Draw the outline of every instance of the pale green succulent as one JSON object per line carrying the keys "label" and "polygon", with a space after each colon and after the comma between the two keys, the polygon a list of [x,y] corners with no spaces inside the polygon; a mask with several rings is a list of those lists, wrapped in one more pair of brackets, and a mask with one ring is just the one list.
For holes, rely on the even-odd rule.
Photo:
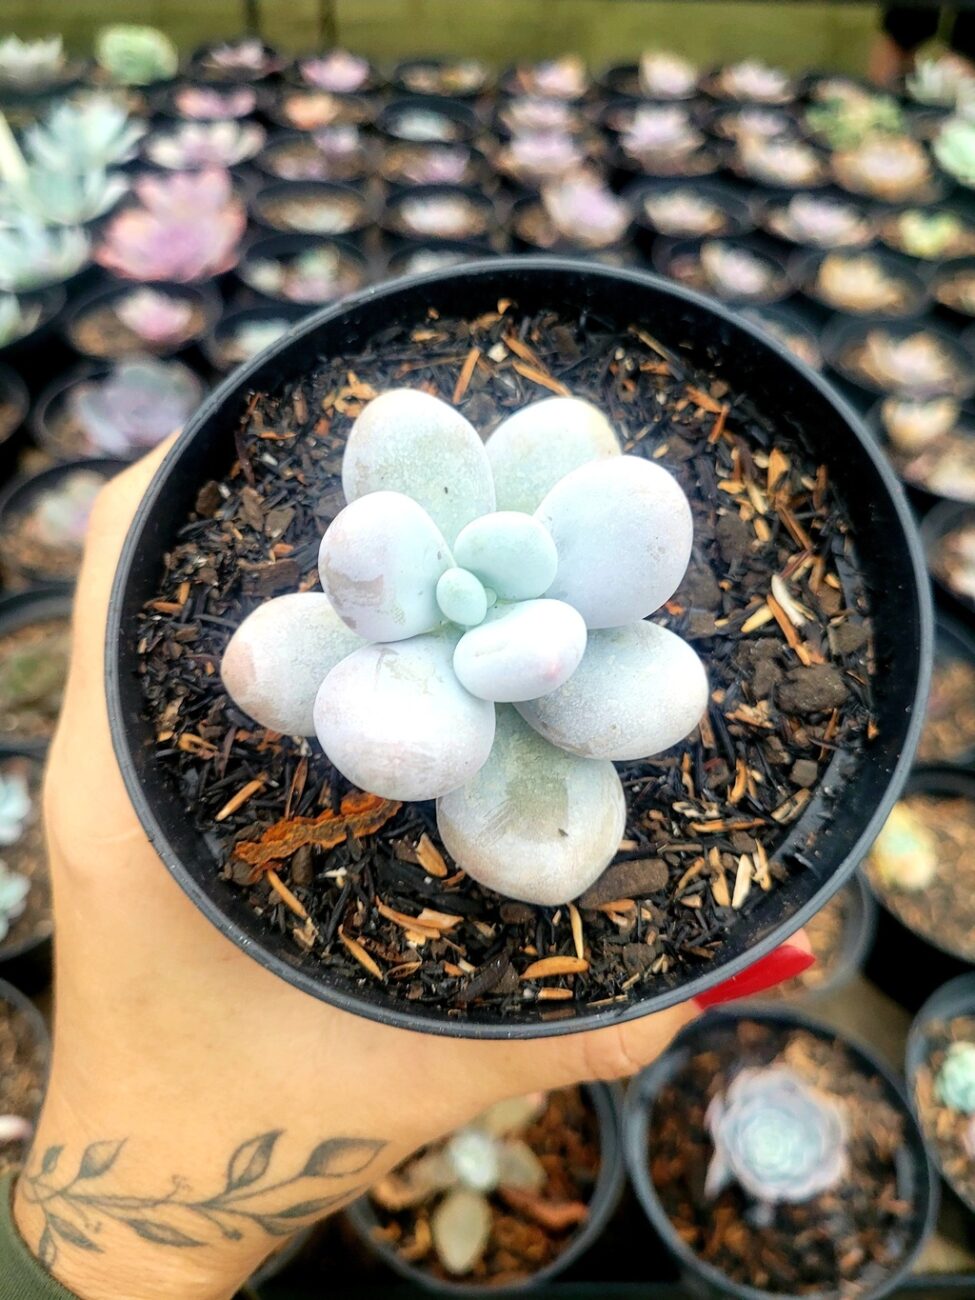
{"label": "pale green succulent", "polygon": [[936,212],[928,213],[918,208],[901,214],[897,221],[897,229],[903,249],[907,254],[931,260],[942,257],[965,230],[961,219],[950,212]]}
{"label": "pale green succulent", "polygon": [[137,144],[147,130],[146,125],[131,118],[122,104],[109,94],[90,94],[82,98],[59,102],[41,123],[34,123],[25,134],[25,150],[31,162],[51,172],[71,172],[83,174],[126,162],[134,156]]}
{"label": "pale green succulent", "polygon": [[975,1043],[960,1041],[952,1043],[948,1049],[935,1081],[937,1098],[946,1106],[969,1115],[975,1115]]}
{"label": "pale green succulent", "polygon": [[897,102],[890,96],[866,94],[860,97],[831,100],[810,108],[806,117],[809,127],[835,150],[854,147],[873,132],[898,133],[904,129],[903,114]]}
{"label": "pale green succulent", "polygon": [[23,914],[31,882],[25,877],[13,871],[0,859],[0,943],[4,940],[9,932],[13,921]]}
{"label": "pale green succulent", "polygon": [[0,229],[0,292],[26,292],[66,280],[83,268],[90,257],[90,241],[82,229],[75,227],[50,228],[35,219],[21,217],[16,224]]}
{"label": "pale green succulent", "polygon": [[44,308],[39,304],[24,305],[14,294],[4,293],[0,295],[0,348],[5,347],[32,332],[40,322]]}
{"label": "pale green succulent", "polygon": [[10,771],[5,774],[0,773],[0,846],[8,847],[17,843],[23,834],[34,807],[25,777],[19,771]]}
{"label": "pale green succulent", "polygon": [[939,165],[959,183],[966,186],[975,187],[975,123],[964,121],[958,118],[951,118],[943,125],[934,141],[933,150]]}
{"label": "pale green succulent", "polygon": [[11,35],[0,41],[0,82],[25,88],[43,85],[56,79],[64,66],[65,60],[62,38],[58,36],[30,41],[23,41],[15,35]]}
{"label": "pale green succulent", "polygon": [[102,28],[95,37],[95,57],[100,66],[105,69],[116,84],[141,86],[173,77],[179,68],[178,49],[164,33],[150,26],[127,24],[117,24]]}
{"label": "pale green succulent", "polygon": [[28,170],[22,183],[9,183],[0,194],[0,225],[16,223],[22,215],[47,225],[72,226],[84,224],[110,211],[127,191],[128,183],[121,175],[100,170],[77,173],[60,170],[52,171],[34,166]]}
{"label": "pale green succulent", "polygon": [[918,60],[915,70],[907,79],[906,87],[909,94],[917,103],[952,108],[964,94],[975,89],[975,82],[970,69],[963,61],[952,55],[947,55],[934,59],[930,58]]}

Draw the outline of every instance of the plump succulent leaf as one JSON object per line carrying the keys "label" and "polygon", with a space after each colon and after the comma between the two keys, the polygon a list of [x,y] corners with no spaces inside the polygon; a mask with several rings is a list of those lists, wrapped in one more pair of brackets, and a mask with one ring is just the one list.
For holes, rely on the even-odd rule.
{"label": "plump succulent leaf", "polygon": [[481,1194],[461,1187],[447,1194],[430,1219],[434,1247],[442,1265],[451,1275],[462,1276],[470,1272],[481,1259],[490,1239],[492,1217],[489,1204]]}

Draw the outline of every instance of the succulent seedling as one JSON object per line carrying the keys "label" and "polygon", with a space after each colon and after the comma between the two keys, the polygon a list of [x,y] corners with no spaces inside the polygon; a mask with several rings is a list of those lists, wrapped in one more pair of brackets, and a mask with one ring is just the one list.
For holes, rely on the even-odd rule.
{"label": "succulent seedling", "polygon": [[94,44],[96,60],[118,86],[142,86],[173,77],[179,68],[179,55],[176,46],[163,32],[150,26],[130,24],[116,24],[102,28],[96,35]]}
{"label": "succulent seedling", "polygon": [[341,49],[334,49],[323,55],[300,60],[298,66],[301,77],[309,85],[335,94],[354,93],[363,89],[369,81],[370,69],[368,61]]}
{"label": "succulent seedling", "polygon": [[543,187],[542,198],[545,212],[558,236],[583,248],[602,248],[618,243],[626,235],[631,223],[630,208],[600,181],[590,176],[569,176],[560,182]]}
{"label": "succulent seedling", "polygon": [[923,147],[909,136],[874,134],[866,137],[857,147],[839,151],[833,155],[833,167],[839,181],[848,189],[887,201],[894,202],[910,198],[930,182],[932,173],[928,157]]}
{"label": "succulent seedling", "polygon": [[816,195],[799,194],[792,197],[785,208],[778,211],[773,221],[775,231],[798,243],[807,244],[820,248],[835,248],[861,246],[869,242],[872,237],[872,225],[854,205]]}
{"label": "succulent seedling", "polygon": [[816,151],[802,141],[780,136],[768,137],[745,135],[738,140],[738,151],[742,167],[752,178],[764,183],[787,186],[810,186],[818,183],[824,175],[824,164]]}
{"label": "succulent seedling", "polygon": [[697,68],[689,61],[673,53],[656,51],[645,51],[639,60],[639,80],[642,93],[649,98],[666,99],[679,99],[689,97],[696,89],[699,74]]}
{"label": "succulent seedling", "polygon": [[45,489],[39,493],[29,510],[23,529],[26,536],[37,545],[52,549],[68,547],[81,551],[87,533],[90,515],[95,499],[105,482],[102,476],[90,470],[78,469],[70,472],[54,487]]}
{"label": "succulent seedling", "polygon": [[0,40],[0,83],[21,88],[33,88],[56,81],[66,65],[62,38],[58,36],[35,40],[22,40],[14,34]]}
{"label": "succulent seedling", "polygon": [[50,228],[36,218],[20,215],[15,224],[5,228],[0,227],[0,292],[27,292],[65,281],[82,269],[90,259],[90,241],[82,229],[74,227]]}
{"label": "succulent seedling", "polygon": [[122,360],[105,378],[81,381],[69,390],[68,401],[73,417],[84,431],[93,449],[107,456],[130,456],[151,448],[182,427],[202,397],[202,385],[193,371],[178,362],[166,362],[146,356]]}
{"label": "succulent seedling", "polygon": [[[965,225],[959,217],[949,212],[926,212],[921,209],[911,209],[899,215],[896,220],[896,229],[903,251],[913,256],[933,261],[949,255],[957,241],[965,235]],[[975,247],[975,238],[971,243]]]}
{"label": "succulent seedling", "polygon": [[30,889],[30,883],[27,878],[11,870],[4,861],[0,858],[0,944],[7,937],[14,921],[20,917],[25,910]]}
{"label": "succulent seedling", "polygon": [[157,165],[172,170],[196,170],[209,167],[228,168],[248,160],[259,152],[266,138],[263,128],[254,123],[243,123],[228,120],[207,122],[197,121],[181,123],[170,130],[153,135],[145,145],[145,155]]}
{"label": "succulent seedling", "polygon": [[906,394],[932,395],[951,390],[957,381],[956,368],[953,359],[937,337],[921,329],[905,336],[896,336],[880,328],[868,332],[863,349],[861,364],[866,373],[881,387]]}
{"label": "succulent seedling", "polygon": [[659,157],[670,158],[683,157],[700,147],[703,143],[703,137],[693,124],[686,110],[678,105],[668,106],[645,106],[636,110],[621,137],[621,146],[628,155],[639,160],[652,160]]}
{"label": "succulent seedling", "polygon": [[806,116],[807,126],[833,149],[846,149],[857,146],[866,138],[875,133],[897,134],[904,130],[903,114],[896,100],[889,96],[865,94],[858,96],[850,96],[821,103],[810,108]]}
{"label": "succulent seedling", "polygon": [[773,285],[775,270],[771,263],[745,248],[718,241],[708,240],[701,246],[700,262],[709,286],[718,296],[726,298],[760,298],[768,294]]}
{"label": "succulent seedling", "polygon": [[935,1090],[937,1098],[943,1105],[968,1115],[975,1115],[975,1043],[967,1041],[956,1041],[949,1046],[935,1080]]}
{"label": "succulent seedling", "polygon": [[151,288],[141,288],[126,294],[115,306],[116,316],[134,333],[147,343],[159,347],[175,346],[187,338],[193,318],[193,307],[189,301]]}
{"label": "succulent seedling", "polygon": [[182,86],[174,95],[174,105],[181,116],[198,121],[225,121],[245,117],[254,112],[257,106],[257,94],[251,86],[245,86],[222,89],[217,86]]}
{"label": "succulent seedling", "polygon": [[884,428],[891,442],[898,451],[908,454],[916,453],[944,436],[954,428],[960,415],[960,402],[950,397],[917,400],[889,397],[882,402],[881,415]]}
{"label": "succulent seedling", "polygon": [[975,123],[956,118],[948,120],[941,128],[934,142],[933,148],[935,156],[940,166],[960,184],[970,188],[975,187]]}
{"label": "succulent seedling", "polygon": [[917,61],[914,71],[906,78],[906,87],[909,95],[919,103],[940,107],[954,108],[960,101],[975,95],[975,80],[969,62],[949,54],[936,58],[922,58]]}
{"label": "succulent seedling", "polygon": [[894,806],[870,853],[870,864],[882,885],[895,891],[916,892],[927,888],[936,874],[938,861],[936,841],[926,825],[907,803],[901,802]]}
{"label": "succulent seedling", "polygon": [[786,103],[792,98],[793,88],[791,80],[787,73],[755,59],[747,59],[724,68],[716,79],[716,89],[726,97],[738,100],[774,104]]}
{"label": "succulent seedling", "polygon": [[30,126],[25,133],[25,151],[31,163],[50,172],[67,172],[83,175],[93,171],[101,171],[133,159],[139,141],[147,131],[146,125],[130,117],[124,106],[111,94],[90,92],[81,98],[57,102],[43,120]]}
{"label": "succulent seedling", "polygon": [[10,771],[4,773],[0,771],[0,847],[10,847],[19,841],[30,818],[33,811],[33,804],[25,777],[20,772]]}
{"label": "succulent seedling", "polygon": [[360,414],[348,438],[342,468],[347,505],[332,522],[320,546],[319,569],[323,592],[285,595],[260,606],[242,623],[223,655],[223,683],[238,706],[265,726],[290,735],[316,735],[329,758],[358,788],[397,801],[437,799],[440,834],[456,861],[485,886],[531,902],[557,904],[576,896],[600,874],[617,850],[625,819],[625,798],[612,761],[660,753],[694,729],[708,700],[704,666],[685,641],[645,619],[673,594],[689,561],[692,536],[691,508],[676,481],[657,463],[621,454],[616,434],[598,409],[575,398],[553,398],[522,409],[503,422],[486,443],[454,408],[423,392],[401,388],[374,398]]}

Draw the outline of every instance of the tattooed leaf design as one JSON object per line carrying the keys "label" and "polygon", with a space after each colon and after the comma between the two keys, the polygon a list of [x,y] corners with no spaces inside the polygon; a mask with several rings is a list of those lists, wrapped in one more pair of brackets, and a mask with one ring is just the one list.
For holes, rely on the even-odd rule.
{"label": "tattooed leaf design", "polygon": [[283,1219],[295,1219],[323,1213],[345,1199],[347,1194],[341,1193],[328,1196],[304,1201],[275,1212],[276,1217]]}
{"label": "tattooed leaf design", "polygon": [[124,1220],[128,1226],[142,1238],[156,1244],[177,1247],[196,1247],[204,1245],[204,1243],[163,1222],[150,1220],[142,1218],[129,1218]]}
{"label": "tattooed leaf design", "polygon": [[306,1176],[333,1177],[356,1176],[366,1170],[387,1143],[380,1140],[353,1138],[337,1138],[323,1141],[312,1151],[302,1172]]}
{"label": "tattooed leaf design", "polygon": [[268,1216],[253,1214],[248,1216],[269,1235],[279,1237],[290,1236],[297,1230],[293,1221],[285,1220],[283,1222]]}
{"label": "tattooed leaf design", "polygon": [[57,1254],[57,1249],[52,1232],[46,1224],[38,1245],[38,1257],[41,1264],[49,1269],[55,1261]]}
{"label": "tattooed leaf design", "polygon": [[273,1150],[282,1130],[276,1130],[260,1135],[241,1144],[229,1160],[225,1193],[253,1184],[261,1178],[268,1168]]}
{"label": "tattooed leaf design", "polygon": [[42,1174],[47,1175],[53,1172],[56,1168],[60,1156],[63,1150],[63,1145],[49,1146],[44,1153],[42,1160],[41,1169]]}
{"label": "tattooed leaf design", "polygon": [[79,1180],[99,1177],[106,1173],[113,1166],[125,1143],[125,1139],[116,1141],[98,1141],[87,1146],[83,1154],[77,1177]]}
{"label": "tattooed leaf design", "polygon": [[85,1250],[101,1253],[101,1248],[74,1224],[49,1211],[47,1218],[47,1224],[51,1230],[66,1241],[75,1246]]}

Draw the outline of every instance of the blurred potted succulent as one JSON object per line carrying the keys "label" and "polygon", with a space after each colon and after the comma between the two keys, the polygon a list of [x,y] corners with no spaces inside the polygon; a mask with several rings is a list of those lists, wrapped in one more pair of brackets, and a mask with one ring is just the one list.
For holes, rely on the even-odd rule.
{"label": "blurred potted succulent", "polygon": [[925,515],[922,529],[931,575],[938,586],[948,608],[961,617],[969,620],[975,608],[975,511],[966,503],[945,501]]}
{"label": "blurred potted succulent", "polygon": [[0,293],[0,355],[7,348],[30,335],[39,328],[45,317],[45,309],[41,296],[31,296],[20,298],[11,293]]}
{"label": "blurred potted succulent", "polygon": [[41,814],[42,763],[36,756],[20,753],[0,756],[0,970],[20,988],[37,989],[50,975],[50,946],[53,924],[48,866]]}
{"label": "blurred potted succulent", "polygon": [[299,305],[289,305],[282,302],[235,309],[224,314],[203,344],[206,356],[215,369],[226,372],[249,360],[285,334],[296,320],[305,314],[306,309]]}
{"label": "blurred potted succulent", "polygon": [[366,179],[372,170],[372,150],[361,129],[354,125],[326,127],[312,133],[280,133],[272,137],[266,146],[254,159],[255,166],[262,172],[276,180],[324,180],[346,182]]}
{"label": "blurred potted succulent", "polygon": [[157,285],[134,288],[116,286],[96,291],[73,306],[64,325],[65,336],[78,353],[96,360],[115,360],[134,353],[168,356],[180,351],[201,338],[210,330],[221,312],[219,299],[209,286]]}
{"label": "blurred potted succulent", "polygon": [[419,185],[440,184],[485,187],[491,178],[484,155],[470,146],[462,144],[445,144],[417,145],[400,144],[391,146],[384,151],[379,171],[382,179],[396,186],[407,187]]}
{"label": "blurred potted succulent", "polygon": [[837,319],[823,334],[823,349],[831,365],[847,379],[872,392],[916,399],[941,396],[968,397],[975,387],[970,356],[954,337],[925,321],[869,325]]}
{"label": "blurred potted succulent", "polygon": [[375,224],[373,205],[365,192],[353,186],[323,181],[282,181],[264,186],[255,195],[251,204],[253,216],[259,224],[270,230],[343,237],[353,240]]}
{"label": "blurred potted succulent", "polygon": [[799,245],[819,249],[862,248],[872,242],[874,237],[874,222],[864,211],[849,202],[817,194],[799,194],[771,200],[764,209],[761,222],[768,233]]}
{"label": "blurred potted succulent", "polygon": [[648,174],[669,175],[699,175],[716,170],[717,163],[712,153],[704,148],[704,137],[693,123],[686,109],[676,105],[640,106],[634,110],[619,137],[619,146],[623,156]]}
{"label": "blurred potted succulent", "polygon": [[0,292],[27,293],[54,285],[67,284],[88,268],[91,262],[91,243],[83,229],[76,227],[51,228],[36,219],[20,215],[15,225],[0,228]]}
{"label": "blurred potted succulent", "polygon": [[50,1050],[50,1040],[42,1017],[33,1004],[17,988],[0,980],[0,1057],[6,1064],[0,1075],[0,1176],[19,1165],[33,1131],[33,1123],[40,1109],[46,1083]]}
{"label": "blurred potted succulent", "polygon": [[837,151],[832,158],[832,170],[836,183],[849,192],[890,203],[941,197],[941,188],[937,183],[927,154],[923,146],[909,136],[875,134],[867,137],[857,146]]}
{"label": "blurred potted succulent", "polygon": [[591,251],[615,250],[626,242],[634,217],[628,203],[616,195],[598,178],[583,173],[544,187],[540,200],[525,200],[515,209],[514,233],[526,245],[535,249],[575,249]]}
{"label": "blurred potted succulent", "polygon": [[975,315],[975,257],[947,262],[936,270],[931,282],[931,290],[934,298],[945,310],[946,316],[967,325]]}
{"label": "blurred potted succulent", "polygon": [[394,85],[404,93],[426,96],[430,95],[462,99],[474,98],[488,88],[491,78],[490,68],[483,61],[474,58],[452,59],[424,59],[408,60],[397,65],[393,74]]}
{"label": "blurred potted succulent", "polygon": [[832,150],[853,149],[874,133],[900,135],[905,129],[903,114],[897,100],[887,95],[865,94],[861,96],[849,96],[816,104],[808,109],[804,120],[808,131]]}
{"label": "blurred potted succulent", "polygon": [[930,212],[916,207],[880,218],[878,225],[878,233],[882,241],[897,251],[913,257],[929,261],[964,257],[975,253],[975,228],[958,212],[943,210]]}
{"label": "blurred potted succulent", "polygon": [[798,258],[791,270],[795,281],[808,297],[828,310],[877,319],[901,319],[921,314],[929,300],[927,286],[919,276],[891,255],[868,251],[842,251],[831,251],[824,256],[817,253]]}
{"label": "blurred potted succulent", "polygon": [[968,188],[975,188],[975,123],[959,118],[951,118],[941,127],[933,143],[933,152],[940,167],[958,183]]}
{"label": "blurred potted succulent", "polygon": [[584,116],[573,106],[558,100],[543,99],[530,96],[523,96],[500,103],[497,113],[497,124],[501,135],[515,135],[533,133],[556,133],[576,136],[585,132],[589,124]]}
{"label": "blurred potted succulent", "polygon": [[334,301],[362,287],[366,281],[366,265],[353,247],[307,235],[273,236],[255,242],[248,250],[237,272],[243,284],[265,297],[278,301],[312,306]]}
{"label": "blurred potted succulent", "polygon": [[0,40],[0,96],[42,94],[61,87],[75,75],[76,71],[68,62],[60,36],[23,41],[14,34]]}
{"label": "blurred potted succulent", "polygon": [[719,109],[710,118],[709,129],[720,138],[737,141],[749,136],[765,139],[794,135],[797,122],[791,113],[779,108],[750,105],[731,109]]}
{"label": "blurred potted succulent", "polygon": [[386,266],[386,276],[418,275],[457,266],[484,257],[485,248],[475,242],[445,240],[426,243],[418,240],[404,245],[391,253]]}
{"label": "blurred potted succulent", "polygon": [[[6,443],[21,425],[26,416],[29,405],[29,397],[26,387],[16,372],[6,366],[0,366],[0,445]],[[20,309],[16,299],[12,296],[0,295],[0,340],[3,336],[4,318],[4,306],[9,303],[13,303],[13,316],[7,320],[12,329],[23,323],[19,315]]]}
{"label": "blurred potted succulent", "polygon": [[583,98],[589,92],[590,80],[584,61],[578,55],[566,55],[561,57],[518,66],[503,77],[503,88],[507,93],[515,95],[521,94],[556,100],[571,101]]}
{"label": "blurred potted succulent", "polygon": [[112,83],[122,86],[147,86],[175,77],[179,64],[179,55],[175,45],[164,33],[153,27],[129,24],[115,24],[101,28],[95,35],[94,49],[96,61]]}
{"label": "blurred potted succulent", "polygon": [[640,94],[652,99],[686,99],[692,97],[695,92],[699,75],[699,69],[688,60],[673,53],[653,50],[642,53],[638,66]]}
{"label": "blurred potted succulent", "polygon": [[[950,397],[940,397],[915,401],[891,397],[883,400],[872,414],[869,421],[887,444],[892,462],[903,480],[927,506],[940,500],[975,503],[975,432],[970,415],[962,415],[960,402]],[[961,725],[966,715],[965,706],[959,705],[954,714]],[[924,761],[939,761],[941,756],[934,753]]]}
{"label": "blurred potted succulent", "polygon": [[392,140],[415,144],[439,144],[470,143],[479,132],[479,122],[472,110],[464,105],[439,98],[409,97],[391,102],[380,113],[376,124],[381,133]]}
{"label": "blurred potted succulent", "polygon": [[47,747],[58,717],[67,676],[70,645],[71,593],[66,587],[32,589],[0,597],[0,735],[5,749],[42,754]]}
{"label": "blurred potted succulent", "polygon": [[6,182],[0,197],[0,227],[19,224],[22,218],[48,226],[79,227],[102,217],[116,207],[129,188],[123,175],[97,170],[75,173],[58,170],[50,171],[37,167],[28,168],[17,178],[6,173],[0,160],[0,177]]}
{"label": "blurred potted succulent", "polygon": [[327,127],[370,124],[373,116],[373,106],[369,100],[358,96],[340,95],[325,91],[293,89],[285,91],[277,105],[268,110],[269,116],[281,126],[289,130],[308,131],[317,131]]}
{"label": "blurred potted succulent", "polygon": [[693,1286],[717,1297],[854,1294],[867,1298],[886,1294],[909,1270],[934,1224],[938,1195],[920,1136],[897,1076],[865,1049],[789,1008],[769,1008],[711,1013],[682,1032],[656,1064],[638,1076],[627,1097],[623,1137],[628,1168],[642,1207]]}
{"label": "blurred potted succulent", "polygon": [[306,86],[333,94],[360,94],[375,87],[376,75],[368,60],[342,49],[333,49],[320,54],[297,59],[296,70],[298,80]]}
{"label": "blurred potted succulent", "polygon": [[143,281],[169,281],[182,284],[205,280],[224,273],[236,264],[247,218],[243,204],[233,193],[229,174],[216,168],[198,172],[142,177],[133,185],[139,204],[112,217],[94,254],[99,264],[122,278]]}
{"label": "blurred potted succulent", "polygon": [[748,244],[722,239],[709,239],[701,243],[694,241],[681,241],[654,249],[654,263],[661,271],[682,283],[712,294],[726,302],[764,304],[780,301],[792,291],[792,284],[784,264],[771,252]]}
{"label": "blurred potted succulent", "polygon": [[113,460],[84,460],[54,466],[10,485],[0,500],[0,565],[10,589],[21,590],[32,585],[73,582],[79,569],[91,511],[95,498],[107,479],[121,467],[121,462]]}
{"label": "blurred potted succulent", "polygon": [[250,116],[258,110],[260,103],[257,90],[251,85],[221,87],[214,85],[188,83],[178,86],[166,102],[176,116],[192,121],[207,122],[238,120]]}
{"label": "blurred potted succulent", "polygon": [[938,614],[936,625],[935,656],[930,694],[926,711],[924,729],[918,751],[919,762],[929,765],[970,765],[975,752],[975,639],[966,627],[944,614]]}
{"label": "blurred potted succulent", "polygon": [[236,39],[201,47],[193,55],[192,66],[204,80],[240,82],[258,81],[280,71],[284,65],[284,60],[270,47],[254,36]]}
{"label": "blurred potted succulent", "polygon": [[918,103],[934,107],[953,108],[961,101],[975,94],[975,78],[970,63],[951,54],[944,54],[936,58],[918,58],[914,70],[906,79],[906,89],[909,96]]}
{"label": "blurred potted succulent", "polygon": [[430,1146],[388,1175],[347,1212],[352,1225],[384,1262],[415,1283],[448,1294],[473,1295],[526,1290],[564,1271],[598,1236],[620,1193],[622,1176],[613,1095],[605,1086],[595,1085],[587,1089],[515,1098],[496,1104],[465,1128]]}
{"label": "blurred potted succulent", "polygon": [[796,89],[792,79],[786,72],[755,59],[746,59],[725,67],[708,79],[704,85],[708,92],[717,98],[764,104],[787,104],[795,98]]}
{"label": "blurred potted succulent", "polygon": [[580,138],[557,132],[535,132],[515,135],[499,149],[495,157],[495,166],[508,179],[523,187],[537,190],[547,184],[564,179],[570,175],[579,172],[591,159],[591,150]]}
{"label": "blurred potted succulent", "polygon": [[754,228],[754,221],[750,207],[730,191],[716,185],[679,181],[638,186],[626,195],[636,208],[638,221],[653,232],[670,238],[700,238],[719,235],[724,236],[748,233]]}
{"label": "blurred potted succulent", "polygon": [[124,106],[110,94],[89,93],[82,97],[57,103],[41,121],[28,127],[24,135],[24,150],[29,162],[51,173],[69,173],[82,176],[130,161],[135,155],[138,143],[147,130],[146,124],[131,117]]}
{"label": "blurred potted succulent", "polygon": [[243,123],[228,120],[208,122],[186,122],[163,131],[155,132],[144,141],[142,156],[159,167],[174,171],[197,170],[213,167],[229,168],[252,159],[265,144],[266,134],[263,128],[254,123]]}
{"label": "blurred potted succulent", "polygon": [[488,242],[497,236],[497,217],[494,204],[490,198],[472,188],[448,185],[424,185],[405,190],[387,201],[383,224],[388,231],[403,238],[427,241],[446,239]]}
{"label": "blurred potted succulent", "polygon": [[71,376],[58,380],[41,398],[32,418],[39,443],[58,460],[69,461],[88,456],[130,459],[139,456],[182,427],[203,396],[203,386],[197,375],[182,363],[138,355],[126,357],[111,369],[98,369],[81,377]]}
{"label": "blurred potted succulent", "polygon": [[809,189],[824,185],[828,179],[827,166],[821,154],[805,142],[784,136],[765,137],[747,134],[738,138],[734,162],[735,170],[752,180],[768,186],[796,189]]}

